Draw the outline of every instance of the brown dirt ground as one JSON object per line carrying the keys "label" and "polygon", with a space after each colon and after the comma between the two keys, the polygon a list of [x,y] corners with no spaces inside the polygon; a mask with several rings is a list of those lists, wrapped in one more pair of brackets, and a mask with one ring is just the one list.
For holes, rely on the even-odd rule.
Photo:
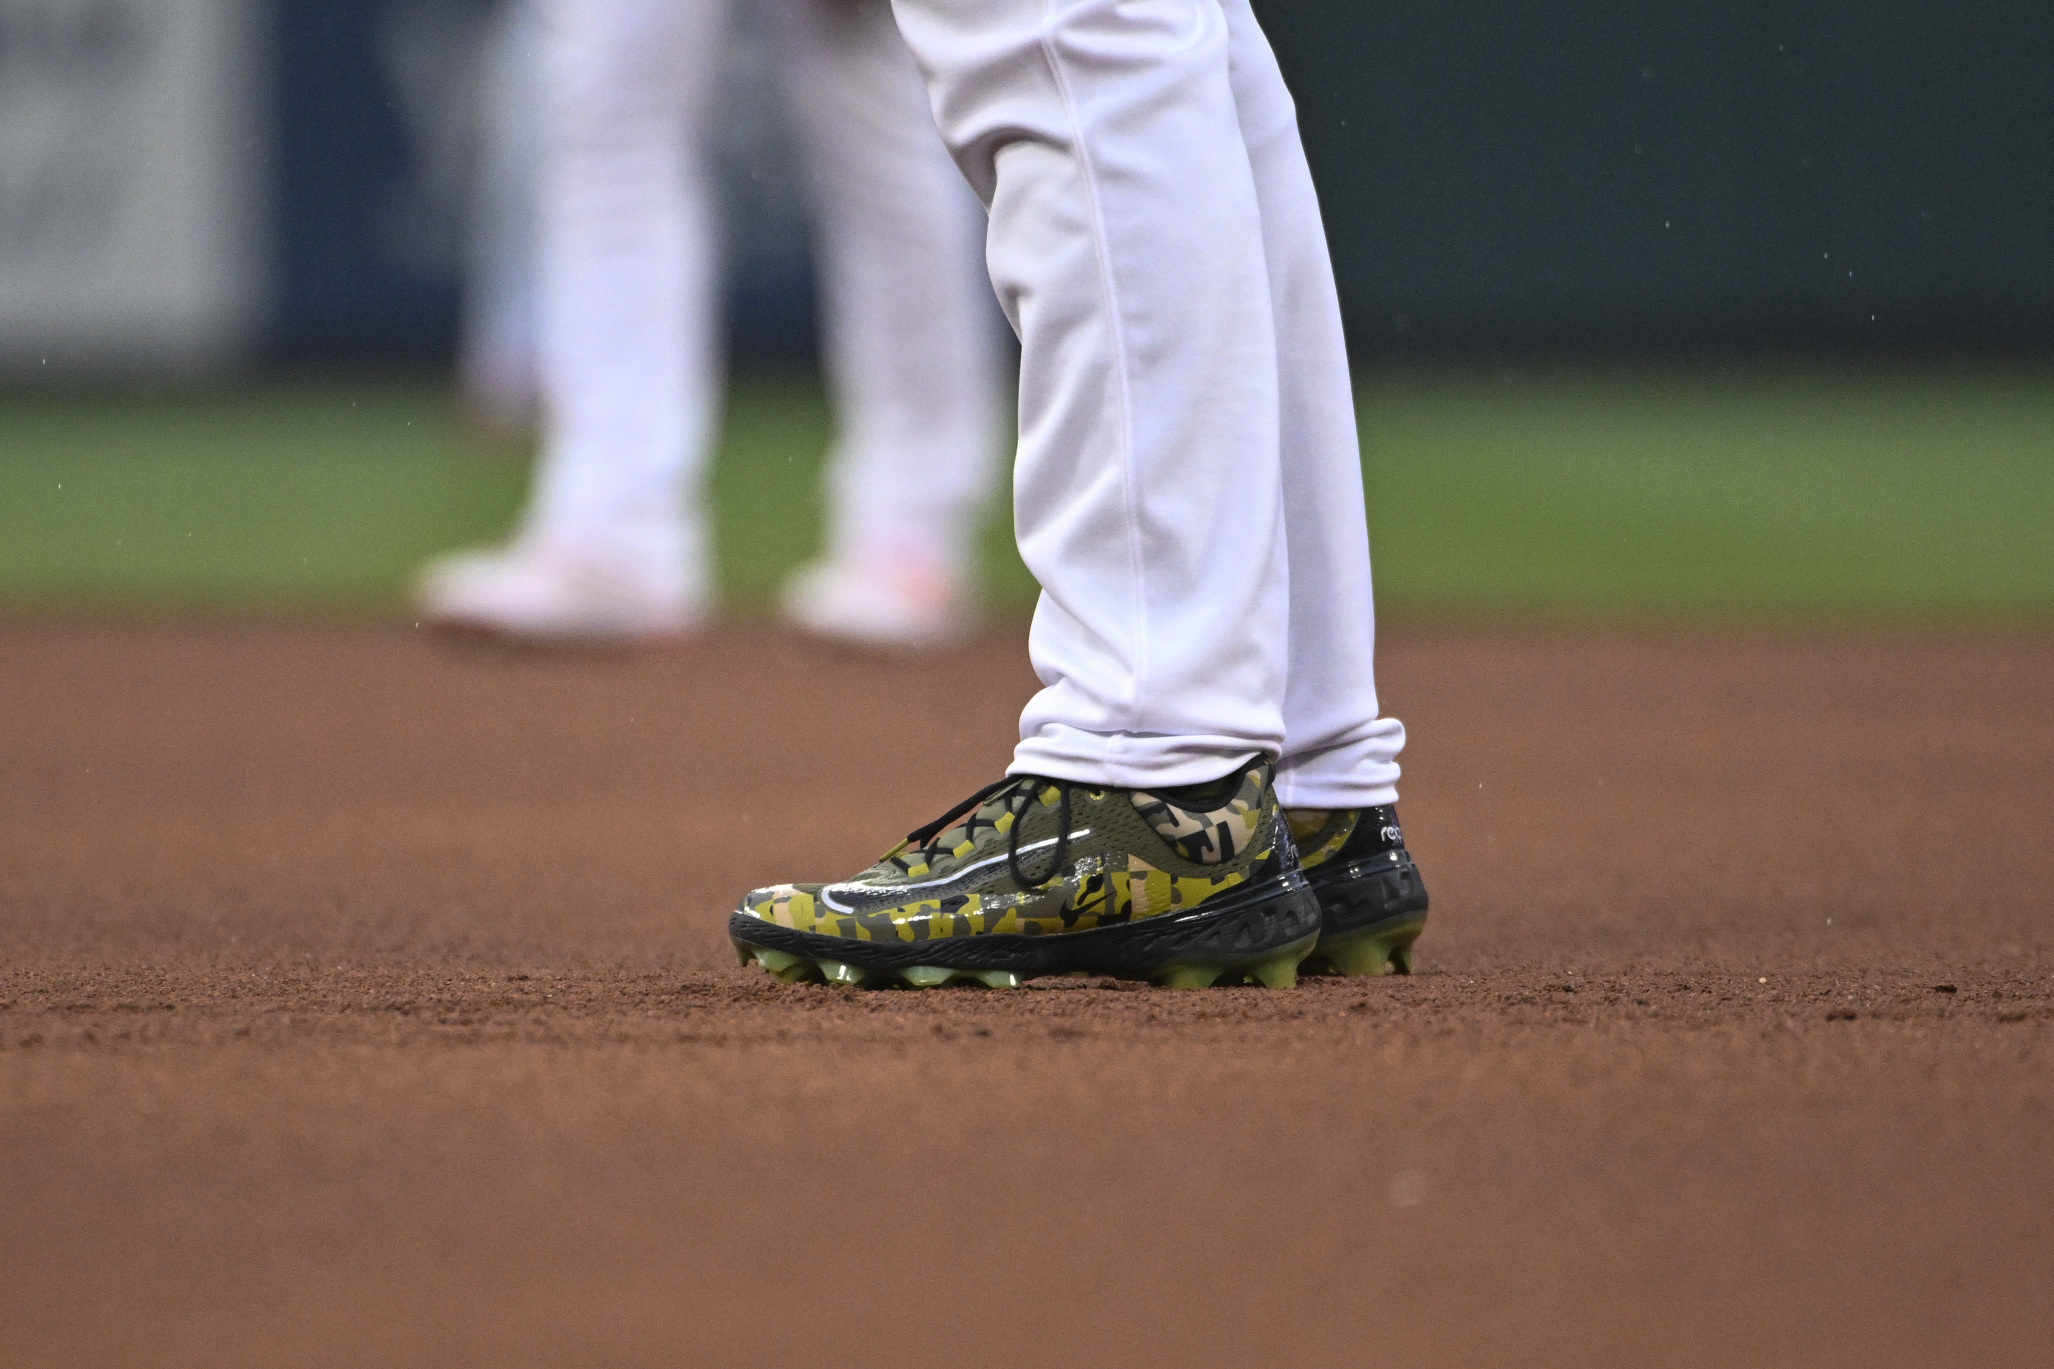
{"label": "brown dirt ground", "polygon": [[1181,994],[1079,979],[1013,993],[787,988],[731,965],[723,915],[753,883],[843,874],[1001,769],[1029,679],[1016,629],[925,664],[838,655],[744,627],[673,652],[597,661],[448,650],[400,628],[0,622],[0,1363],[185,1365],[1157,1364],[2046,1365],[2054,1342],[2054,639],[2029,635],[1782,635],[1398,630],[1384,646],[1388,703],[1413,726],[1404,812],[1436,909],[1414,978]]}

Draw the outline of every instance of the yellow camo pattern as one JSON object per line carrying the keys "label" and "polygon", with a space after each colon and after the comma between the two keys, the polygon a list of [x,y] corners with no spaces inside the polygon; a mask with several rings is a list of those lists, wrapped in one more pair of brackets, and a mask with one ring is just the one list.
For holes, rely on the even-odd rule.
{"label": "yellow camo pattern", "polygon": [[[1347,842],[1354,832],[1361,814],[1359,810],[1347,810],[1337,815],[1332,810],[1287,810],[1286,815],[1294,842],[1299,844],[1300,867],[1310,869],[1333,857]],[[1315,840],[1320,844],[1309,849],[1303,844]]]}
{"label": "yellow camo pattern", "polygon": [[1222,864],[1245,852],[1257,840],[1264,814],[1265,775],[1262,769],[1250,769],[1238,790],[1222,807],[1209,810],[1190,810],[1148,791],[1136,790],[1132,795],[1132,803],[1154,830],[1185,858],[1199,864]]}
{"label": "yellow camo pattern", "polygon": [[951,895],[853,914],[827,906],[819,896],[789,884],[764,890],[748,904],[748,912],[766,921],[800,932],[858,940],[910,942],[992,934],[1051,935],[1140,920],[1194,906],[1248,879],[1244,872],[1225,872],[1216,876],[1177,876],[1130,854],[1125,867],[1104,871],[1102,857],[1087,857],[1059,884],[1019,893]]}

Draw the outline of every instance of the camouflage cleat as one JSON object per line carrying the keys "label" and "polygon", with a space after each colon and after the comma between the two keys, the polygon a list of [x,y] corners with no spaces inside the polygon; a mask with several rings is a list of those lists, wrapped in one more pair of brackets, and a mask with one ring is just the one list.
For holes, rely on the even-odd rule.
{"label": "camouflage cleat", "polygon": [[752,891],[730,921],[730,934],[743,965],[753,960],[782,980],[928,987],[963,981],[1006,988],[1038,976],[1084,972],[1187,988],[1246,980],[1287,988],[1320,934],[1319,907],[1298,865],[1272,793],[1270,764],[1257,760],[1214,784],[1157,792],[1103,788],[1031,776],[1008,777],[975,795],[860,874],[842,883],[783,885]]}
{"label": "camouflage cleat", "polygon": [[1289,810],[1287,816],[1303,867],[1322,909],[1322,930],[1319,942],[1304,964],[1308,973],[1331,972],[1346,975],[1409,974],[1414,943],[1424,928],[1429,900],[1419,872],[1406,849],[1394,806],[1353,810]]}

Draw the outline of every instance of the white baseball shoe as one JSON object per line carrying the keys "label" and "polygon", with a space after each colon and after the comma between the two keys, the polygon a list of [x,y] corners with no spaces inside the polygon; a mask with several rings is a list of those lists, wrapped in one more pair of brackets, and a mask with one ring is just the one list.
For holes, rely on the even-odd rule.
{"label": "white baseball shoe", "polygon": [[827,558],[803,565],[786,580],[781,598],[785,620],[807,633],[837,641],[875,647],[917,650],[943,648],[966,639],[977,623],[962,586],[938,566],[910,558],[858,562]]}
{"label": "white baseball shoe", "polygon": [[445,631],[545,644],[606,646],[664,642],[689,636],[707,616],[703,602],[686,590],[681,572],[663,575],[600,555],[517,541],[500,548],[451,553],[428,564],[418,578],[415,602],[423,623]]}

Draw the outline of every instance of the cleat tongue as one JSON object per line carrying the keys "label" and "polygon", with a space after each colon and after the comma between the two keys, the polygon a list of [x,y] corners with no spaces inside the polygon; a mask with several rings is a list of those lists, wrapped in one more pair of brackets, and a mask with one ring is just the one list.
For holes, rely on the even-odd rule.
{"label": "cleat tongue", "polygon": [[956,972],[948,969],[928,966],[916,966],[903,969],[898,972],[901,979],[910,986],[917,988],[927,988],[945,985],[955,976]]}

